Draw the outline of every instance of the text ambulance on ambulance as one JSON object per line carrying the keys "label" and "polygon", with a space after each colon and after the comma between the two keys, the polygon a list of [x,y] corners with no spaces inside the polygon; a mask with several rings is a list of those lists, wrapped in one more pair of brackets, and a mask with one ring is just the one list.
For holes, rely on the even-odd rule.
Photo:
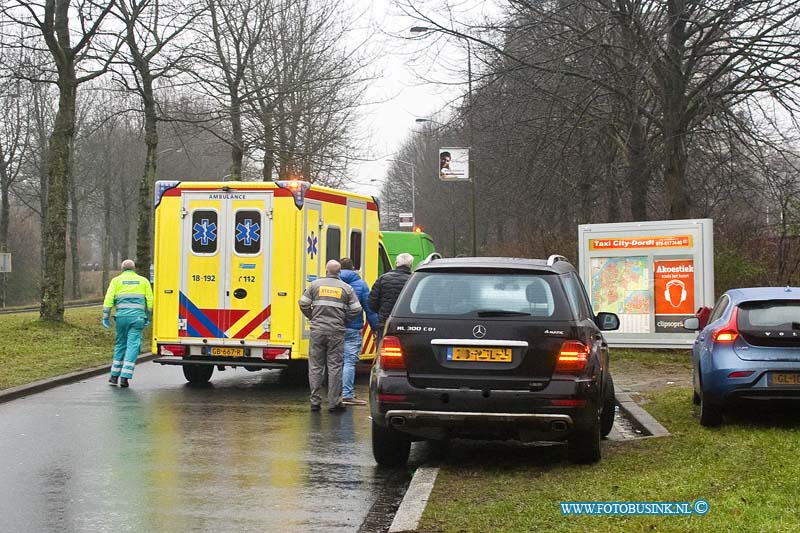
{"label": "text ambulance on ambulance", "polygon": [[[370,286],[389,263],[379,237],[379,214],[374,198],[294,181],[274,182],[192,182],[158,181],[156,187],[153,351],[160,356],[154,361],[166,365],[181,365],[188,382],[208,382],[215,368],[242,367],[252,371],[268,368],[293,368],[301,371],[308,356],[309,326],[296,305],[305,287],[319,276],[325,276],[325,262],[346,256],[352,258],[355,267]],[[362,358],[374,358],[375,347],[371,331],[365,325]]]}

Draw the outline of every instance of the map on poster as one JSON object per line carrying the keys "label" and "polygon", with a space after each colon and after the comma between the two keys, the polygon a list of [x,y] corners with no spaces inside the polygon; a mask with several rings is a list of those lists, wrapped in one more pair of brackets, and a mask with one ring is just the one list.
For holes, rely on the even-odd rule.
{"label": "map on poster", "polygon": [[648,257],[614,257],[612,258],[591,258],[591,297],[594,310],[615,313],[620,317],[620,333],[646,333],[650,332],[651,292]]}

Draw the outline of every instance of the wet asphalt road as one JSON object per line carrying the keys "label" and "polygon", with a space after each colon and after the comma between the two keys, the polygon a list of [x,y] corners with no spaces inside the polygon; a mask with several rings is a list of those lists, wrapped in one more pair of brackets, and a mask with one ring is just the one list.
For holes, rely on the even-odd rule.
{"label": "wet asphalt road", "polygon": [[[401,472],[379,469],[373,461],[370,446],[370,424],[367,407],[350,408],[343,414],[309,413],[306,387],[284,383],[277,371],[248,372],[242,369],[215,373],[209,386],[187,386],[179,367],[165,367],[150,362],[138,365],[131,389],[110,387],[105,375],[0,405],[0,531],[357,531],[363,523],[389,525],[380,515],[393,507],[386,499],[399,498],[414,466],[425,460],[417,446],[409,469]],[[366,384],[361,377],[356,394],[366,398]]]}

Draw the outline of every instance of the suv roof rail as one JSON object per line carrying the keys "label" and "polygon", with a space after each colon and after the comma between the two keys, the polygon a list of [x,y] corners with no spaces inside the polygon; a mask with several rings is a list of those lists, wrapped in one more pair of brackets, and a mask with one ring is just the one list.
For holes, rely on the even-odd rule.
{"label": "suv roof rail", "polygon": [[567,258],[561,255],[553,254],[554,255],[550,255],[547,261],[547,266],[552,266],[557,262],[561,261],[568,262]]}
{"label": "suv roof rail", "polygon": [[434,252],[430,254],[423,260],[423,261],[418,264],[418,266],[425,265],[430,263],[437,259],[441,259],[443,257],[438,252]]}

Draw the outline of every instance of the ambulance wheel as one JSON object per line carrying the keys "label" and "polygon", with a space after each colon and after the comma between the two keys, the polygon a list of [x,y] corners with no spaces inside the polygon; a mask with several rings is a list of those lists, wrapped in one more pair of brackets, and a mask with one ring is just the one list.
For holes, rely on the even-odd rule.
{"label": "ambulance wheel", "polygon": [[209,381],[213,373],[214,369],[214,365],[196,364],[188,364],[182,366],[183,372],[186,379],[189,383],[205,383]]}

